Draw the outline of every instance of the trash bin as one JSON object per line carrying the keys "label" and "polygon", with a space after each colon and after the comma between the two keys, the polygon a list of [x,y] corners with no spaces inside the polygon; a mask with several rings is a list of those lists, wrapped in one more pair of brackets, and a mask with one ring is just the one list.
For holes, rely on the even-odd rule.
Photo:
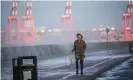
{"label": "trash bin", "polygon": [[18,66],[18,58],[13,58],[12,60],[13,72],[13,80],[19,80],[20,78],[20,74]]}
{"label": "trash bin", "polygon": [[[22,57],[18,57],[18,59],[19,63],[18,61],[19,65],[18,68],[19,66],[21,77],[20,75],[20,80],[37,80],[37,60],[36,56],[26,56]],[[28,60],[32,60],[32,63],[24,64],[24,59],[25,61]]]}

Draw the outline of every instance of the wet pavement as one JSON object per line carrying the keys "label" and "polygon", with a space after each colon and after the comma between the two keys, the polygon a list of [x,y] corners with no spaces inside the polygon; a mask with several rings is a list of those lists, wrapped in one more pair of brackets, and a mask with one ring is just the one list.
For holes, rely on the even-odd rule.
{"label": "wet pavement", "polygon": [[126,61],[120,65],[117,66],[111,70],[108,71],[104,73],[98,78],[95,80],[133,80],[133,56],[132,58]]}
{"label": "wet pavement", "polygon": [[[114,59],[127,57],[131,55],[127,53],[129,52],[116,50],[112,50],[111,52],[110,50],[108,54],[108,51],[104,51],[94,52],[86,55],[85,61],[84,64],[84,76],[76,75],[75,74],[75,64],[73,64],[70,66],[67,65],[66,55],[65,57],[61,57],[59,58],[46,60],[42,61],[38,61],[38,76],[39,80],[73,80],[82,79],[94,73],[100,69],[100,66],[98,65],[104,65],[102,64],[107,65],[105,64],[109,62],[108,61],[112,62]],[[2,80],[12,80],[12,69],[11,64],[10,62],[6,62],[2,68]]]}

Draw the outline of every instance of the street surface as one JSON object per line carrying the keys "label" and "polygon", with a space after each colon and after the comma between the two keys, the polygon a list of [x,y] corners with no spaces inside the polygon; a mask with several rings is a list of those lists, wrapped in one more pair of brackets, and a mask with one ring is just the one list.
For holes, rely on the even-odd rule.
{"label": "street surface", "polygon": [[[73,64],[69,66],[68,67],[66,55],[65,57],[61,57],[53,59],[46,60],[42,61],[38,61],[38,79],[41,80],[75,80],[82,79],[87,76],[92,74],[98,70],[99,70],[101,66],[99,65],[106,65],[106,64],[109,60],[110,62],[117,58],[122,58],[126,57],[131,56],[127,51],[123,49],[124,50],[112,50],[108,52],[109,51],[104,51],[94,52],[87,54],[85,59],[84,66],[84,76],[76,75],[75,74],[75,64]],[[5,67],[2,67],[2,80],[12,80],[12,69],[11,64],[10,62],[6,62],[5,65],[4,63]],[[9,64],[7,65],[6,63],[7,63]],[[79,69],[80,71],[80,68]]]}

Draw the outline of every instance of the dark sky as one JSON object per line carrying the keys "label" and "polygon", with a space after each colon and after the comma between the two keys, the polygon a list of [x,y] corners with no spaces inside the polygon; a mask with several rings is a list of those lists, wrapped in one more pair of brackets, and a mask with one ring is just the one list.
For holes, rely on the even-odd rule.
{"label": "dark sky", "polygon": [[[124,12],[125,14],[127,3],[128,5],[128,1],[73,1],[72,4],[72,12],[74,23],[76,27],[90,28],[98,26],[102,24],[106,26],[110,25],[114,25],[118,28],[120,29],[121,27],[121,16]],[[35,27],[39,27],[43,26],[48,27],[60,27],[60,22],[61,16],[64,12],[64,9],[66,5],[66,1],[33,1],[33,14],[35,21]],[[7,25],[7,18],[10,14],[12,5],[12,2],[10,1],[2,1],[1,4],[1,19],[2,29],[4,29]],[[22,25],[22,17],[25,13],[25,10],[26,2],[23,1],[19,1],[18,7],[20,22]]]}

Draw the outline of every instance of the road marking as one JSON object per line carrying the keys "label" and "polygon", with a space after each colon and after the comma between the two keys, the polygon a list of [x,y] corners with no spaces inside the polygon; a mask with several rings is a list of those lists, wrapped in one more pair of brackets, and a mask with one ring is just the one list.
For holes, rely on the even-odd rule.
{"label": "road marking", "polygon": [[[111,58],[102,62],[92,66],[84,69],[85,70],[90,69],[97,66],[102,64],[115,58]],[[59,80],[61,80],[66,79],[71,76],[75,75],[75,73],[71,74],[67,76],[66,76]]]}
{"label": "road marking", "polygon": [[[112,56],[114,55],[110,56],[101,56],[102,59],[100,60],[110,58],[112,57],[114,58],[123,57],[127,57],[132,55],[129,54],[127,55],[118,55]],[[61,65],[59,65],[55,67],[52,67],[52,69],[59,68],[59,67],[68,66],[65,64]],[[88,56],[86,59],[87,61],[91,59],[92,57],[89,58]],[[99,58],[97,55],[95,58]]]}
{"label": "road marking", "polygon": [[65,63],[64,65],[60,65],[55,67],[52,67],[52,69],[55,69],[60,67],[67,66]]}
{"label": "road marking", "polygon": [[[106,62],[114,59],[114,58],[123,57],[127,57],[132,55],[127,55],[125,56],[119,56],[112,58],[109,59],[97,64],[90,67],[83,69],[86,70],[87,70],[97,66],[102,64]],[[59,79],[61,80],[65,79],[71,76],[75,75],[75,73],[71,74],[62,78],[63,79]]]}

